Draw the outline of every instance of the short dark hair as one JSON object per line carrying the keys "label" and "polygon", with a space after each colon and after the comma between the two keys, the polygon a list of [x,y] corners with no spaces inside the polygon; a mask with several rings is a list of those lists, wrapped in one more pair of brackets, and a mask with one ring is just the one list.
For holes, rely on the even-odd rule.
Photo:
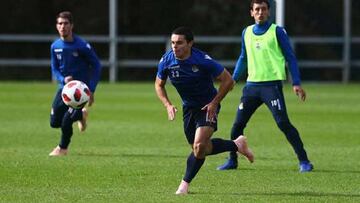
{"label": "short dark hair", "polygon": [[71,12],[69,11],[64,11],[62,12],[61,12],[57,15],[56,20],[56,22],[58,18],[62,18],[67,19],[72,25],[73,23],[73,17]]}
{"label": "short dark hair", "polygon": [[171,33],[173,34],[180,35],[184,35],[187,42],[190,42],[194,40],[194,36],[192,30],[190,28],[183,26],[177,28]]}
{"label": "short dark hair", "polygon": [[256,4],[266,3],[269,10],[270,6],[270,4],[268,0],[251,0],[250,6],[250,10],[254,9],[253,8],[253,6],[256,2]]}

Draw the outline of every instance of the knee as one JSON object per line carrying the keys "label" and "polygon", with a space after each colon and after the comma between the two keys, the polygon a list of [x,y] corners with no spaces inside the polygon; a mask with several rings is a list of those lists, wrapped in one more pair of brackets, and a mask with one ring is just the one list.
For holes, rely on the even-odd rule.
{"label": "knee", "polygon": [[60,128],[61,127],[61,123],[59,122],[54,121],[56,120],[51,120],[50,122],[50,126],[53,128]]}
{"label": "knee", "polygon": [[206,145],[203,143],[194,143],[193,148],[194,156],[199,159],[203,158],[205,157]]}

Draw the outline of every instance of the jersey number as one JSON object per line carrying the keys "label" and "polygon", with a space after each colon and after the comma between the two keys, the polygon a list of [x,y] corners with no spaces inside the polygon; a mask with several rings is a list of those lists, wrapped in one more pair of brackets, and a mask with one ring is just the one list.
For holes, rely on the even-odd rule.
{"label": "jersey number", "polygon": [[173,78],[178,77],[179,77],[179,71],[171,71],[171,74]]}

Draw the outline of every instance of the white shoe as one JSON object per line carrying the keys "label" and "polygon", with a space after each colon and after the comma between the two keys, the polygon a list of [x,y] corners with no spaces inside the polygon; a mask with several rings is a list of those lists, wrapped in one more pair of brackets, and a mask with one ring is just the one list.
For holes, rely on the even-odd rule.
{"label": "white shoe", "polygon": [[254,156],[252,152],[248,147],[247,144],[247,140],[245,136],[242,135],[240,136],[236,139],[235,138],[234,142],[236,145],[238,149],[238,152],[243,155],[252,163],[254,162]]}
{"label": "white shoe", "polygon": [[82,118],[83,116],[82,120],[79,120],[78,123],[78,127],[80,131],[80,132],[84,132],[85,131],[87,126],[87,122],[88,112],[86,108],[83,108],[82,111]]}
{"label": "white shoe", "polygon": [[186,181],[182,180],[176,192],[174,193],[177,195],[187,195],[188,193],[189,182],[188,184]]}
{"label": "white shoe", "polygon": [[53,149],[53,151],[48,155],[51,156],[63,156],[67,155],[68,151],[67,149],[61,149],[60,146],[57,146],[57,147]]}

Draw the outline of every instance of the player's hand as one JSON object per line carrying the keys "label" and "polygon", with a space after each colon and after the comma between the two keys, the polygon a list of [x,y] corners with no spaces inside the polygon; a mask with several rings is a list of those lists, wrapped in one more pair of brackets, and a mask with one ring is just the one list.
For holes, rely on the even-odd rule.
{"label": "player's hand", "polygon": [[305,90],[303,90],[301,86],[295,85],[294,87],[293,85],[293,90],[298,97],[303,101],[305,101],[306,97],[306,93]]}
{"label": "player's hand", "polygon": [[94,95],[91,91],[89,101],[88,100],[88,105],[89,107],[92,106],[93,102],[94,104]]}
{"label": "player's hand", "polygon": [[73,78],[72,76],[66,76],[64,79],[64,83],[66,84],[74,79]]}
{"label": "player's hand", "polygon": [[218,105],[211,102],[210,103],[204,106],[201,110],[206,110],[207,112],[206,117],[206,121],[209,122],[214,122],[212,123],[216,122],[217,116],[217,111]]}
{"label": "player's hand", "polygon": [[170,104],[166,106],[167,111],[168,115],[168,120],[173,121],[175,118],[176,112],[177,114],[177,108],[174,106]]}

